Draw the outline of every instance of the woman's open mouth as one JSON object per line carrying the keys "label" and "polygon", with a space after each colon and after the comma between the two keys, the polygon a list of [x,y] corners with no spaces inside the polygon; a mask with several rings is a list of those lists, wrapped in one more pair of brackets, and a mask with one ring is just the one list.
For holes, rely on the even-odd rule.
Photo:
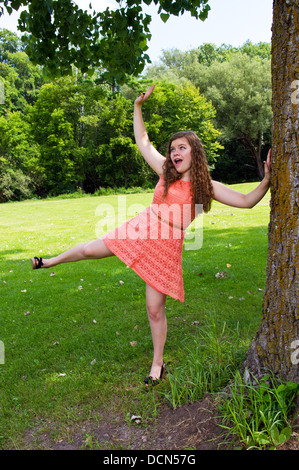
{"label": "woman's open mouth", "polygon": [[176,159],[175,157],[173,161],[175,166],[179,166],[181,164],[183,160],[181,158],[177,157]]}

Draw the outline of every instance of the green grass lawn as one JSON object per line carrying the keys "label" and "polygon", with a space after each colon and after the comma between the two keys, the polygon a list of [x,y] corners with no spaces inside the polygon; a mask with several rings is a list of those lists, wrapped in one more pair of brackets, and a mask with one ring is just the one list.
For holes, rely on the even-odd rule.
{"label": "green grass lawn", "polygon": [[[53,256],[77,244],[96,238],[96,228],[99,218],[97,210],[101,204],[111,204],[117,214],[118,196],[86,197],[75,199],[32,200],[0,205],[0,338],[5,348],[5,361],[0,367],[0,449],[23,448],[22,435],[27,428],[51,426],[56,438],[66,434],[69,424],[86,420],[91,410],[106,409],[111,414],[122,413],[125,419],[128,414],[140,414],[144,424],[155,418],[159,403],[165,401],[174,407],[187,401],[198,400],[206,391],[213,392],[222,387],[240,364],[260,322],[261,317],[267,253],[267,232],[269,217],[269,194],[252,210],[235,209],[214,202],[211,213],[203,215],[203,244],[200,250],[183,250],[185,303],[168,298],[166,306],[168,321],[168,336],[165,351],[168,379],[153,393],[143,387],[143,378],[149,373],[152,357],[152,341],[145,309],[145,283],[117,258],[60,265],[50,270],[32,271],[30,260],[32,256]],[[126,195],[127,207],[133,204],[150,205],[152,193]],[[256,184],[233,185],[238,191],[249,192]],[[215,278],[217,272],[225,272],[225,278]]]}

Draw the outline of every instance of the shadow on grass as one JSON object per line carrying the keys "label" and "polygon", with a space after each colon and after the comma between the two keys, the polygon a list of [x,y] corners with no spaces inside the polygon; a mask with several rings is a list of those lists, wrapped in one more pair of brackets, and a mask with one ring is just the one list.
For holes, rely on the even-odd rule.
{"label": "shadow on grass", "polygon": [[[4,259],[6,257],[4,256],[14,255],[20,253],[24,253],[23,249],[19,248],[21,249],[13,249],[1,250],[0,253],[0,258],[1,264],[4,261],[9,261]],[[24,259],[23,257],[22,259]]]}

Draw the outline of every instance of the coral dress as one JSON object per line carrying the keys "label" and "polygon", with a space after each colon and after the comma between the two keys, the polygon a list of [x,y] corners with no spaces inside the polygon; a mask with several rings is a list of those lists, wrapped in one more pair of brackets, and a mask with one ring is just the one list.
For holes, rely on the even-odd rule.
{"label": "coral dress", "polygon": [[151,206],[141,212],[135,217],[103,236],[104,242],[111,251],[128,266],[134,270],[144,281],[158,291],[166,294],[182,302],[184,301],[183,273],[182,268],[182,253],[185,230],[194,218],[194,212],[189,181],[179,180],[170,185],[166,197],[163,196],[164,190],[164,181],[162,175],[155,189]]}

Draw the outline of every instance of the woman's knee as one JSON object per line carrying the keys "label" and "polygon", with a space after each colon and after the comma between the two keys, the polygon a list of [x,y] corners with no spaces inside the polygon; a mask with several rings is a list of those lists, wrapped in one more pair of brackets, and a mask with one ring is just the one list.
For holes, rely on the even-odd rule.
{"label": "woman's knee", "polygon": [[162,299],[154,301],[150,299],[147,300],[146,305],[147,313],[150,320],[157,322],[164,318],[165,314],[165,302],[163,298]]}
{"label": "woman's knee", "polygon": [[92,247],[92,242],[88,243],[83,244],[81,249],[83,257],[87,259],[93,258],[94,256],[94,250],[95,252],[93,245]]}
{"label": "woman's knee", "polygon": [[158,321],[165,316],[165,307],[166,295],[159,292],[152,288],[151,286],[147,285],[146,288],[146,307],[148,316],[150,320],[154,321]]}
{"label": "woman's knee", "polygon": [[102,239],[99,239],[82,245],[82,254],[85,259],[98,259],[106,257],[113,256],[113,254],[109,248],[106,245]]}

